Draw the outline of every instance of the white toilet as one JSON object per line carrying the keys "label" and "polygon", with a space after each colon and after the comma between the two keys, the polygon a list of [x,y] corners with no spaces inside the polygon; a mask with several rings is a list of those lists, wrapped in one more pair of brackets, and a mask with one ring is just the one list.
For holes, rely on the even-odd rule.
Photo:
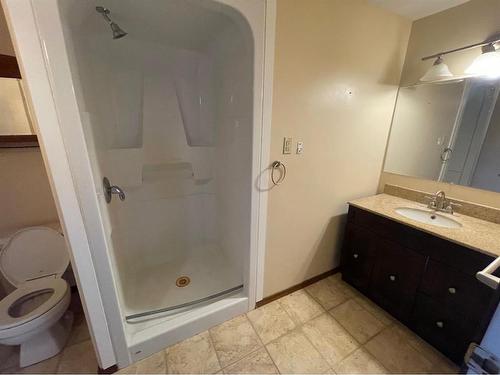
{"label": "white toilet", "polygon": [[67,342],[73,321],[73,314],[67,310],[71,297],[70,288],[67,282],[61,277],[69,264],[69,259],[64,238],[62,234],[53,229],[45,227],[30,227],[21,230],[12,235],[0,252],[0,273],[13,291],[0,301],[0,344],[9,345],[20,345],[20,366],[25,367],[49,358],[60,352]]}

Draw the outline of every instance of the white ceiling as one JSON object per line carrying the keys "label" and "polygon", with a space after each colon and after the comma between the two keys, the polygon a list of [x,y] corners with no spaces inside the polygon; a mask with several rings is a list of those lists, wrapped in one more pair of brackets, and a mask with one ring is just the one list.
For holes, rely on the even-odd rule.
{"label": "white ceiling", "polygon": [[368,0],[372,3],[393,12],[411,19],[412,20],[416,20],[465,3],[470,0]]}

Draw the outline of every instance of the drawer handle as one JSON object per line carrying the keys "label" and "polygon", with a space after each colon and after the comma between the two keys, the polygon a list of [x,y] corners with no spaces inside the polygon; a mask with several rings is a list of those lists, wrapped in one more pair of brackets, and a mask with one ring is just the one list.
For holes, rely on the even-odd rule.
{"label": "drawer handle", "polygon": [[436,325],[438,328],[443,328],[444,326],[444,322],[442,321],[438,321],[437,320]]}
{"label": "drawer handle", "polygon": [[354,255],[353,253],[353,258],[357,259],[359,256],[356,252]]}
{"label": "drawer handle", "polygon": [[457,290],[455,289],[457,288],[452,287],[448,288],[449,293],[452,294],[456,294]]}
{"label": "drawer handle", "polygon": [[389,280],[393,282],[396,281],[397,278],[396,275],[390,275],[389,278]]}

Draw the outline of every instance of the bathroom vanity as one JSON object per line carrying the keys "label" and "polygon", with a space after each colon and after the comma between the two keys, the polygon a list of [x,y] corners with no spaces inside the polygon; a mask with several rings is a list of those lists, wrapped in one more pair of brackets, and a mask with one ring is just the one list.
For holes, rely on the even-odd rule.
{"label": "bathroom vanity", "polygon": [[349,202],[348,218],[341,260],[342,278],[379,305],[456,363],[461,363],[470,342],[480,342],[498,302],[498,293],[477,280],[475,275],[493,261],[500,253],[500,225],[460,214],[440,216],[456,221],[457,225],[452,227],[442,227],[409,219],[396,211],[401,208],[425,210],[425,206],[416,202],[386,194],[382,194]]}

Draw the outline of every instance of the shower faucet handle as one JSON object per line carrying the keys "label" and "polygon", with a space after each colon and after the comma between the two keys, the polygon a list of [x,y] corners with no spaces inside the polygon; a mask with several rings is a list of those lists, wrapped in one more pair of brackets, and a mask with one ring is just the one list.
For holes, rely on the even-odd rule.
{"label": "shower faucet handle", "polygon": [[123,190],[119,187],[115,185],[111,185],[107,177],[103,177],[103,184],[105,199],[107,203],[110,203],[112,199],[112,195],[118,195],[120,200],[123,201],[125,200],[125,194]]}

